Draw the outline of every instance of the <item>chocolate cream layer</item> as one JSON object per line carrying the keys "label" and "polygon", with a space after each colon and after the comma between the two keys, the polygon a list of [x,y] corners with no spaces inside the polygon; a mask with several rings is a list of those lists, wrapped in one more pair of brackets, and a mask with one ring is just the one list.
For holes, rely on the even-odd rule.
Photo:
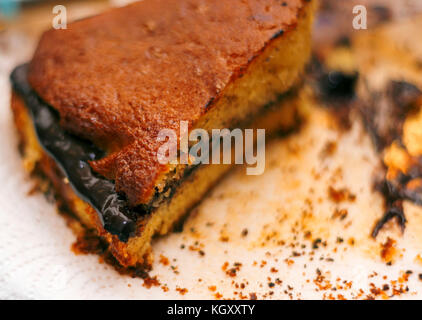
{"label": "chocolate cream layer", "polygon": [[104,153],[91,143],[68,133],[61,127],[58,112],[41,100],[29,84],[27,80],[28,65],[24,64],[16,68],[11,75],[11,81],[14,89],[24,101],[29,110],[40,145],[61,169],[78,196],[92,206],[97,212],[105,230],[118,236],[120,240],[126,242],[130,236],[134,236],[136,215],[144,213],[142,208],[129,208],[125,199],[115,191],[115,186],[113,182],[102,177],[94,172],[89,165],[89,161],[102,158]]}

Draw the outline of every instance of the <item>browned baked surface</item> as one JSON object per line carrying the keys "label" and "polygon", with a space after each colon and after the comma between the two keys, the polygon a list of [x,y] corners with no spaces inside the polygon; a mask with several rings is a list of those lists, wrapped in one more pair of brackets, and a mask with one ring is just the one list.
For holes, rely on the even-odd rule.
{"label": "browned baked surface", "polygon": [[253,60],[275,39],[294,29],[304,8],[309,5],[307,0],[253,0],[247,1],[235,0],[225,1],[203,0],[146,0],[123,8],[112,10],[101,15],[69,24],[67,30],[49,30],[43,36],[30,65],[29,82],[43,99],[59,111],[63,127],[78,135],[90,139],[110,152],[106,158],[92,163],[94,170],[115,181],[117,190],[126,194],[131,205],[147,202],[154,190],[155,181],[165,168],[157,162],[156,154],[159,144],[155,138],[161,129],[166,128],[178,130],[180,120],[187,120],[192,127],[219,100],[228,84],[241,77]]}

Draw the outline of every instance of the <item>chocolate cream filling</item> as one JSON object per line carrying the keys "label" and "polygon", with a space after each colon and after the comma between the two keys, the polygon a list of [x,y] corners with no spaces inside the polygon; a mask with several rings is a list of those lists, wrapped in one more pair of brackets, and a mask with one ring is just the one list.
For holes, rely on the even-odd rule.
{"label": "chocolate cream filling", "polygon": [[11,80],[14,90],[21,96],[30,112],[38,139],[40,144],[47,154],[51,157],[61,169],[76,193],[83,200],[90,204],[97,212],[105,230],[112,234],[117,235],[121,241],[126,242],[128,238],[134,235],[136,227],[134,213],[141,214],[143,210],[139,208],[129,208],[125,199],[116,192],[114,183],[95,173],[91,168],[88,161],[99,159],[104,156],[104,152],[100,150],[91,143],[68,133],[60,125],[58,112],[41,100],[29,84],[27,80],[28,65],[24,64],[16,68],[11,75]]}

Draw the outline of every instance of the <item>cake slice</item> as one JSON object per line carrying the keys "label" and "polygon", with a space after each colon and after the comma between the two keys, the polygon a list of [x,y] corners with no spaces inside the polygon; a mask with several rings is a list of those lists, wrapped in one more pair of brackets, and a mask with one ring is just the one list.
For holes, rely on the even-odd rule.
{"label": "cake slice", "polygon": [[109,244],[109,250],[123,267],[145,264],[149,260],[151,239],[156,234],[164,234],[193,207],[231,166],[227,165],[160,164],[156,154],[161,144],[156,138],[161,129],[170,129],[179,134],[181,121],[187,121],[189,129],[250,128],[259,126],[273,130],[290,128],[297,124],[293,105],[277,102],[289,96],[300,83],[300,77],[310,53],[310,33],[314,6],[313,1],[303,0],[270,1],[210,0],[145,0],[125,7],[111,10],[98,16],[71,23],[66,30],[51,30],[44,33],[30,63],[15,69],[11,77],[14,90],[12,103],[26,167],[41,173],[50,180],[60,200],[85,228],[93,230]]}

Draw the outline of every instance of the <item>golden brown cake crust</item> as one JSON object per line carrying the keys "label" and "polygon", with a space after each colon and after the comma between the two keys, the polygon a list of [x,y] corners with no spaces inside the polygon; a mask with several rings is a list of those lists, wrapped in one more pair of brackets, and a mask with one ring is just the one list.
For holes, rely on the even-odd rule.
{"label": "golden brown cake crust", "polygon": [[131,205],[147,202],[151,196],[157,176],[166,169],[157,162],[156,152],[160,146],[155,137],[162,128],[174,129],[178,132],[180,120],[188,120],[191,126],[205,113],[209,110],[227,85],[241,75],[252,61],[272,40],[295,27],[301,13],[309,1],[305,0],[219,0],[145,0],[126,7],[112,10],[101,15],[69,24],[67,30],[49,30],[43,36],[30,64],[29,77],[30,84],[43,99],[59,111],[62,123],[65,128],[96,143],[110,152],[108,156],[91,164],[94,170],[115,181],[117,191],[125,193]]}

